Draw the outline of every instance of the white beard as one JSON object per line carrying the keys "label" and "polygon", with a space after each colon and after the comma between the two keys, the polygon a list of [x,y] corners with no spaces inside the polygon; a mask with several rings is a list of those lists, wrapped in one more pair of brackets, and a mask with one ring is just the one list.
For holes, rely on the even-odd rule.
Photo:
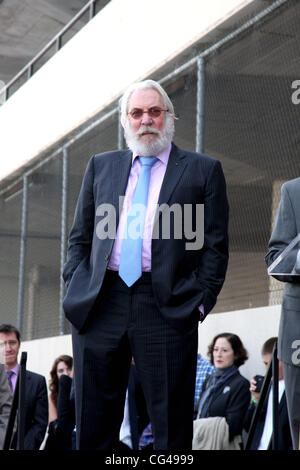
{"label": "white beard", "polygon": [[[150,156],[155,156],[165,149],[173,139],[174,131],[174,124],[173,117],[167,114],[164,128],[161,132],[150,126],[141,126],[139,130],[135,134],[132,130],[128,119],[125,124],[124,133],[128,148],[138,155],[147,157]],[[150,132],[153,134],[143,137],[141,136],[146,132]]]}

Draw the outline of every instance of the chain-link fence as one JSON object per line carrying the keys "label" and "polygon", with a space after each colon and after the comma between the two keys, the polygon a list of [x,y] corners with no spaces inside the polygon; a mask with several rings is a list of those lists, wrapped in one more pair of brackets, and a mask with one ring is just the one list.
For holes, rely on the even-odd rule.
{"label": "chain-link fence", "polygon": [[[298,135],[299,107],[292,98],[292,84],[299,76],[298,59],[300,6],[298,1],[272,2],[267,13],[251,19],[251,24],[234,32],[217,47],[210,46],[209,53],[199,44],[185,52],[186,68],[181,56],[172,62],[173,70],[159,70],[151,77],[161,81],[173,101],[178,119],[176,123],[175,144],[190,150],[200,149],[221,161],[226,176],[230,209],[230,261],[226,280],[213,313],[276,304],[281,302],[282,284],[268,277],[264,259],[280,196],[280,187],[284,181],[299,176],[299,139]],[[20,178],[1,190],[0,204],[1,224],[0,230],[1,244],[0,248],[1,294],[0,319],[21,326],[24,340],[55,335],[69,332],[61,307],[62,294],[61,269],[64,259],[67,234],[71,227],[76,202],[87,161],[94,154],[120,147],[121,143],[117,107],[115,103],[80,130],[80,137],[74,132],[68,141],[44,161]]]}

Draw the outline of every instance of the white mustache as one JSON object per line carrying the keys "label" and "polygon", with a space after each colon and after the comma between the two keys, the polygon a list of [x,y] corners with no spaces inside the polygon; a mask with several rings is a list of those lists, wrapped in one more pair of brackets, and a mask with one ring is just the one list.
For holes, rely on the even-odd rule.
{"label": "white mustache", "polygon": [[158,135],[160,135],[160,133],[157,129],[153,128],[150,126],[141,126],[137,132],[136,134],[139,136],[144,134],[147,133],[152,133]]}

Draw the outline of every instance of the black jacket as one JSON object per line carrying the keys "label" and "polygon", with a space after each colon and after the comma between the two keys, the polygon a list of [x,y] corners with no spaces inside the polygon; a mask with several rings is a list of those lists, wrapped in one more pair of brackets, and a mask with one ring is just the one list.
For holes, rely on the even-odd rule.
{"label": "black jacket", "polygon": [[[47,429],[48,421],[48,399],[46,381],[44,376],[27,370],[26,373],[25,409],[25,425],[24,446],[24,450],[39,450],[44,438]],[[16,448],[16,434],[12,441],[11,447]]]}
{"label": "black jacket", "polygon": [[[244,418],[246,412],[249,406],[251,395],[249,389],[250,385],[249,381],[242,376],[237,370],[236,373],[229,377],[222,387],[216,391],[210,404],[208,411],[208,417],[225,417],[227,423],[229,427],[229,440],[232,440],[236,436],[242,434]],[[213,375],[208,376],[203,385],[202,394],[207,389],[211,382]]]}
{"label": "black jacket", "polygon": [[[279,415],[278,417],[279,421],[278,436],[278,450],[292,450],[292,442],[289,423],[285,391],[281,398],[279,405],[278,411]],[[250,446],[250,450],[257,450],[262,436],[266,417],[267,407],[270,390],[269,390],[266,396],[254,433],[252,441]],[[255,406],[252,402],[248,409],[246,414],[244,423],[244,427],[247,432],[249,431],[253,415],[254,416]],[[270,440],[268,450],[271,450],[272,440]]]}
{"label": "black jacket", "polygon": [[75,401],[71,394],[72,383],[72,378],[63,374],[59,380],[59,390],[57,402],[57,418],[49,424],[48,436],[45,445],[45,450],[72,450],[72,432],[75,426]]}

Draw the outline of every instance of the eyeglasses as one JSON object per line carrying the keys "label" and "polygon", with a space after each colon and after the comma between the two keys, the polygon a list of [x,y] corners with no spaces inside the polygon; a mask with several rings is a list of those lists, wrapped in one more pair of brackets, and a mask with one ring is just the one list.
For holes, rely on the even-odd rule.
{"label": "eyeglasses", "polygon": [[6,341],[1,341],[0,344],[0,348],[4,348],[7,344],[8,345],[11,347],[15,347],[18,343],[18,341],[16,340],[10,340]]}
{"label": "eyeglasses", "polygon": [[170,111],[167,109],[163,109],[155,106],[148,109],[150,110],[147,111],[143,111],[143,110],[139,108],[135,108],[127,114],[129,115],[135,120],[141,119],[144,113],[146,113],[148,114],[150,118],[158,118],[161,114],[162,112],[166,112]]}

